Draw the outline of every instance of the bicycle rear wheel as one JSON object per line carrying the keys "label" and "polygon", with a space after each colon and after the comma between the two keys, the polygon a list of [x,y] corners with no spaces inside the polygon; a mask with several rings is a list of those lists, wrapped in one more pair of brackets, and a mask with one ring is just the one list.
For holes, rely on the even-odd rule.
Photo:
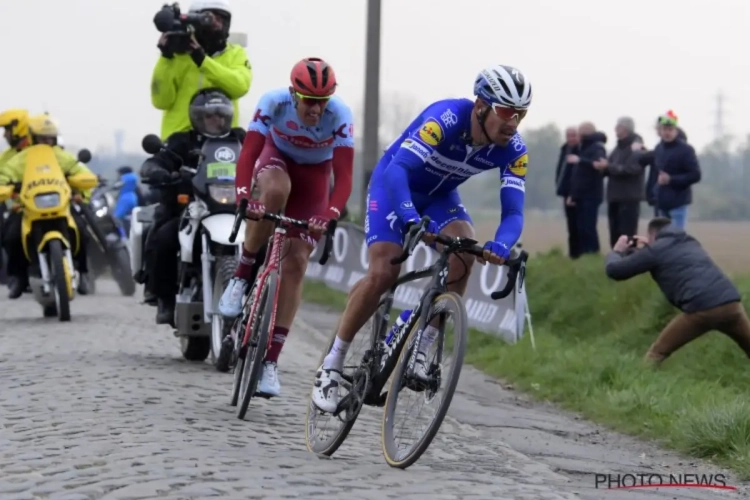
{"label": "bicycle rear wheel", "polygon": [[249,340],[245,355],[242,371],[239,396],[240,402],[237,415],[239,419],[244,419],[248,409],[250,401],[255,394],[262,372],[270,335],[271,323],[276,302],[276,292],[278,285],[278,275],[274,272],[269,274],[263,285],[257,310],[256,316],[253,321],[252,330],[253,334]]}
{"label": "bicycle rear wheel", "polygon": [[[344,442],[352,428],[361,410],[366,392],[369,388],[370,382],[370,363],[375,355],[372,351],[372,338],[381,336],[381,332],[374,331],[380,326],[384,307],[383,303],[370,321],[370,329],[369,334],[359,333],[355,338],[350,347],[344,362],[342,389],[340,411],[337,415],[321,411],[312,401],[312,392],[306,415],[305,437],[308,450],[316,454],[326,456],[332,456]],[[317,366],[321,366],[326,355],[332,348],[336,335],[335,330]]]}
{"label": "bicycle rear wheel", "polygon": [[[437,433],[448,410],[459,379],[466,347],[468,332],[468,320],[465,307],[460,296],[452,291],[436,296],[427,312],[428,322],[438,317],[440,322],[439,333],[431,347],[435,349],[437,355],[431,361],[428,355],[426,363],[428,370],[429,382],[418,381],[407,372],[412,350],[418,348],[415,344],[419,323],[416,322],[401,353],[391,381],[382,422],[381,440],[383,452],[386,462],[392,467],[404,469],[415,463],[426,450]],[[403,409],[409,411],[409,399],[423,399],[426,404],[434,403],[441,388],[444,394],[434,409],[434,414],[425,427],[417,422],[411,424],[411,428],[422,428],[421,435],[419,430],[415,430],[415,437],[410,445],[401,443],[400,431],[409,429],[410,425],[406,417],[396,414]],[[447,368],[446,355],[452,355],[454,359],[449,374],[445,373]],[[453,334],[446,333],[447,325],[449,320],[453,322]]]}

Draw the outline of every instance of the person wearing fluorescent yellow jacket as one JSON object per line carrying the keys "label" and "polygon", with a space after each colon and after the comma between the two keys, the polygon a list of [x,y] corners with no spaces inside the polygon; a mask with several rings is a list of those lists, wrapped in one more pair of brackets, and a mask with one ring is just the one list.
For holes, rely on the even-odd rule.
{"label": "person wearing fluorescent yellow jacket", "polygon": [[[54,121],[47,115],[39,115],[29,119],[29,129],[32,145],[45,144],[52,146],[58,163],[71,184],[79,187],[83,190],[89,191],[98,185],[97,176],[70,154],[57,145],[58,128]],[[28,262],[24,254],[21,236],[22,213],[14,210],[5,221],[3,243],[8,258],[9,298],[18,298],[28,286]],[[25,149],[7,162],[0,173],[0,199],[8,198],[13,191],[13,185],[23,181],[28,154]],[[81,276],[81,283],[77,292],[84,294],[88,292],[85,279],[87,271],[85,245],[83,241],[75,257],[76,266]],[[80,221],[76,220],[78,227],[83,227]],[[73,211],[73,218],[77,219],[78,215]]]}
{"label": "person wearing fluorescent yellow jacket", "polygon": [[227,43],[231,18],[231,10],[228,0],[195,0],[188,9],[192,13],[210,13],[214,23],[209,26],[202,26],[197,29],[191,42],[190,52],[175,54],[170,45],[170,34],[163,34],[157,46],[163,52],[154,69],[151,84],[151,96],[153,107],[164,111],[161,128],[161,139],[165,141],[173,133],[191,131],[191,124],[188,112],[192,97],[202,88],[217,88],[227,95],[232,102],[234,109],[233,127],[238,126],[239,114],[238,100],[249,92],[252,80],[252,69],[245,49],[238,45]]}
{"label": "person wearing fluorescent yellow jacket", "polygon": [[0,127],[4,127],[4,137],[9,146],[6,150],[0,153],[0,170],[1,172],[4,164],[30,144],[29,129],[29,116],[27,111],[22,109],[11,109],[0,113]]}

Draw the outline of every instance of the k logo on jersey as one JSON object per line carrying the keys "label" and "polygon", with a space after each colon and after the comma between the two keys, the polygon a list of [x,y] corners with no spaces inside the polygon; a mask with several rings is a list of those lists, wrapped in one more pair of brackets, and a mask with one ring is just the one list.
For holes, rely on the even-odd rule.
{"label": "k logo on jersey", "polygon": [[528,154],[525,153],[514,162],[510,167],[510,171],[515,175],[521,177],[525,177],[527,172]]}
{"label": "k logo on jersey", "polygon": [[433,119],[429,119],[424,123],[419,132],[419,138],[425,143],[431,146],[437,146],[443,139],[443,131],[439,124]]}

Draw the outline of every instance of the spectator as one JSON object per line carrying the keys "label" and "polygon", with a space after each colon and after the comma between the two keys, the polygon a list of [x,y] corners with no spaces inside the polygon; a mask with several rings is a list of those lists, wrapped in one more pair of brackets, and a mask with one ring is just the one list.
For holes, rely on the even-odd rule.
{"label": "spectator", "polygon": [[130,166],[118,169],[119,178],[116,186],[119,187],[119,193],[113,215],[116,219],[122,223],[126,234],[129,233],[131,218],[131,214],[134,208],[139,205],[138,194],[138,187],[139,179]]}
{"label": "spectator", "polygon": [[579,244],[579,250],[581,254],[590,253],[598,253],[600,249],[597,226],[599,207],[603,201],[603,175],[594,167],[594,163],[606,157],[605,145],[607,138],[605,134],[597,131],[592,123],[584,122],[579,126],[580,145],[579,154],[569,154],[565,160],[573,165],[571,180],[570,197],[576,208],[576,228]]}
{"label": "spectator", "polygon": [[699,182],[701,178],[700,168],[694,148],[686,142],[686,135],[678,126],[677,116],[671,111],[659,118],[659,132],[662,139],[653,152],[652,156],[647,155],[641,163],[650,161],[651,167],[646,188],[647,194],[655,208],[656,215],[669,217],[678,228],[685,229],[686,225],[688,207],[692,202],[692,185]]}
{"label": "spectator", "polygon": [[750,321],[741,302],[741,297],[737,289],[709,257],[698,241],[680,229],[670,225],[670,219],[658,217],[649,222],[647,239],[639,236],[629,242],[625,235],[620,238],[606,260],[606,275],[615,280],[625,280],[648,271],[669,302],[682,311],[664,329],[646,354],[646,361],[658,365],[682,346],[711,330],[718,330],[732,338],[750,358]]}
{"label": "spectator", "polygon": [[192,98],[201,88],[214,87],[220,89],[232,100],[235,111],[232,126],[238,126],[239,114],[238,100],[249,92],[253,73],[244,47],[227,42],[230,27],[231,11],[228,0],[195,0],[190,7],[190,13],[207,12],[211,14],[213,23],[206,27],[201,27],[196,31],[188,53],[175,53],[180,50],[174,47],[175,38],[168,34],[162,35],[157,46],[162,54],[158,60],[153,72],[151,87],[151,96],[153,107],[164,111],[161,130],[161,139],[165,140],[174,133],[188,131],[192,128],[188,112]]}
{"label": "spectator", "polygon": [[[653,216],[655,217],[659,216],[658,210],[656,209],[653,188],[656,184],[658,176],[658,173],[654,166],[654,150],[649,151],[645,151],[641,154],[639,163],[644,167],[649,167],[649,172],[646,184],[645,197],[648,205],[654,208]],[[655,128],[656,134],[661,140],[661,124],[662,116],[657,117]],[[686,134],[682,128],[678,126],[678,137],[687,142],[687,138]]]}
{"label": "spectator", "polygon": [[638,162],[643,149],[643,139],[634,132],[634,120],[628,116],[618,119],[615,129],[615,133],[618,140],[617,145],[608,158],[594,163],[594,167],[609,177],[607,187],[608,214],[611,249],[622,234],[632,238],[637,232],[640,213],[640,204],[644,197],[644,167]]}
{"label": "spectator", "polygon": [[571,176],[574,165],[567,162],[568,155],[577,155],[580,151],[579,147],[580,141],[580,137],[576,127],[568,127],[566,130],[566,142],[561,146],[559,158],[557,163],[555,176],[556,182],[556,194],[563,198],[563,206],[566,220],[568,235],[568,252],[570,258],[575,259],[580,256],[579,239],[576,227],[576,210],[575,205],[570,195]]}

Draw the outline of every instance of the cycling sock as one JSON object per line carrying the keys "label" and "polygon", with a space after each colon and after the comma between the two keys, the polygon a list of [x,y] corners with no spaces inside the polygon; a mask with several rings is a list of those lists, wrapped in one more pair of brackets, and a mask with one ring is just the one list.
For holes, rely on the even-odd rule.
{"label": "cycling sock", "polygon": [[242,250],[242,254],[240,258],[239,263],[234,273],[234,277],[242,279],[249,281],[252,275],[253,266],[255,263],[257,254],[252,252],[247,251],[243,246]]}
{"label": "cycling sock", "polygon": [[331,349],[327,356],[324,358],[323,367],[325,369],[332,369],[341,371],[343,368],[344,361],[349,348],[352,342],[347,342],[342,340],[337,336]]}
{"label": "cycling sock", "polygon": [[420,344],[418,350],[419,354],[420,353],[426,354],[437,337],[439,331],[435,326],[428,325],[425,329],[420,340]]}
{"label": "cycling sock", "polygon": [[277,326],[274,327],[271,344],[266,355],[265,362],[270,362],[277,363],[280,354],[286,339],[289,333],[289,329],[287,328]]}

